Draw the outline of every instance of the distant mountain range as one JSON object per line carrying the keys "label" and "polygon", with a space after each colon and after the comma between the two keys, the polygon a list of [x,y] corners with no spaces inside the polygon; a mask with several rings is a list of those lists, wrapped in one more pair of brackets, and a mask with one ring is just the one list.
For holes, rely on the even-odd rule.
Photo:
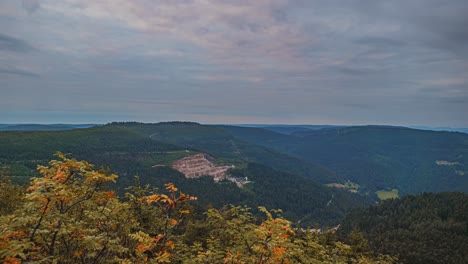
{"label": "distant mountain range", "polygon": [[0,131],[50,131],[67,130],[84,128],[88,128],[96,126],[100,126],[97,124],[0,124]]}
{"label": "distant mountain range", "polygon": [[436,127],[418,126],[409,126],[409,128],[419,129],[424,130],[441,131],[456,132],[468,133],[468,128],[461,128],[443,127]]}
{"label": "distant mountain range", "polygon": [[[43,131],[64,130],[68,130],[80,128],[88,128],[96,126],[101,126],[104,124],[0,124],[0,131]],[[263,128],[276,132],[284,134],[291,134],[295,132],[312,130],[327,129],[347,127],[351,125],[302,125],[300,124],[296,125],[274,124],[236,124],[232,126],[248,127]],[[468,128],[464,128],[440,127],[418,126],[406,126],[406,127],[415,129],[437,131],[457,132],[468,133]]]}
{"label": "distant mountain range", "polygon": [[[352,125],[299,125],[301,124],[295,125],[273,124],[238,124],[235,126],[248,127],[264,128],[266,129],[285,134],[291,134],[295,132],[302,131],[313,130],[326,129],[348,127]],[[416,129],[425,130],[438,131],[457,132],[468,133],[468,128],[464,128],[440,127],[418,126],[396,126],[380,125],[383,127],[406,127]]]}

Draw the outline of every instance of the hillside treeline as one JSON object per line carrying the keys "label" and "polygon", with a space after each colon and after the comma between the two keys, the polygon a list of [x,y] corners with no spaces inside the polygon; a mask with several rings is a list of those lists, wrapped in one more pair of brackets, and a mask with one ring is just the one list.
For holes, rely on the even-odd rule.
{"label": "hillside treeline", "polygon": [[366,209],[357,210],[348,215],[338,231],[343,237],[355,230],[363,231],[369,241],[369,245],[372,250],[384,254],[398,255],[399,259],[404,263],[421,264],[427,264],[468,263],[468,195],[464,193],[426,193],[416,196],[406,196],[400,199],[388,200],[379,204]]}

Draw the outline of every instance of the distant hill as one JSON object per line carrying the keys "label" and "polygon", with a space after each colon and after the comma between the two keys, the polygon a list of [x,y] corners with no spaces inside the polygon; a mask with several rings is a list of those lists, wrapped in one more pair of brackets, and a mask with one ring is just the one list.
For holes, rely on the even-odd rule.
{"label": "distant hill", "polygon": [[[233,126],[247,127],[260,128],[264,128],[276,132],[289,135],[295,132],[324,129],[339,128],[349,127],[352,126],[357,126],[355,125],[301,125],[299,124],[295,125],[273,124],[272,125],[268,124],[240,124]],[[436,131],[457,132],[468,133],[468,128],[456,127],[441,127],[419,126],[400,126],[403,127],[424,130]]]}
{"label": "distant hill", "polygon": [[88,128],[96,126],[99,126],[96,124],[46,124],[48,125],[40,124],[0,124],[0,131],[49,131],[64,130],[68,130],[82,128]]}
{"label": "distant hill", "polygon": [[458,193],[448,193],[432,194],[426,193],[421,195],[404,197],[400,199],[389,200],[365,209],[357,210],[348,215],[338,230],[340,236],[344,237],[355,229],[362,231],[368,239],[371,249],[379,253],[399,255],[399,259],[402,263],[415,264],[451,264],[468,263],[468,194]]}
{"label": "distant hill", "polygon": [[[0,124],[0,131],[38,131],[61,130],[67,130],[81,128],[88,128],[103,125],[101,124],[35,124]],[[279,133],[289,135],[297,132],[324,129],[328,129],[349,127],[351,125],[291,125],[275,124],[271,125],[261,124],[240,124],[238,125],[230,125],[232,126],[243,127],[262,128],[273,131]],[[468,133],[468,128],[439,127],[416,126],[406,126],[409,128],[424,130],[438,131],[457,132]]]}
{"label": "distant hill", "polygon": [[[167,122],[155,124],[146,124],[128,122],[124,123],[112,123],[110,126],[120,127],[148,137],[155,140],[180,146],[183,148],[198,150],[206,153],[214,157],[225,159],[238,159],[261,164],[280,170],[313,179],[315,181],[321,183],[328,183],[342,180],[331,170],[319,164],[302,160],[280,152],[266,146],[261,146],[251,142],[248,142],[233,135],[229,129],[238,127],[231,126],[203,125],[197,123],[185,122]],[[252,135],[255,136],[262,133],[268,133],[275,136],[279,141],[283,135],[259,128],[252,128]]]}
{"label": "distant hill", "polygon": [[436,127],[418,126],[409,126],[409,128],[419,129],[424,130],[441,131],[453,132],[457,132],[468,133],[468,128],[461,128],[443,127]]}
{"label": "distant hill", "polygon": [[[9,167],[10,173],[18,182],[23,182],[27,181],[29,177],[36,175],[36,164],[44,164],[49,160],[53,158],[53,154],[57,151],[65,153],[72,153],[77,158],[90,160],[97,165],[111,166],[116,170],[130,173],[137,174],[140,164],[151,158],[159,157],[169,151],[176,151],[181,149],[172,145],[154,141],[146,137],[127,130],[115,127],[103,126],[84,129],[79,129],[59,131],[8,131],[0,132],[0,165]],[[127,182],[132,182],[131,177]]]}
{"label": "distant hill", "polygon": [[251,124],[243,124],[241,125],[235,125],[233,126],[241,127],[262,128],[273,131],[279,133],[289,135],[296,132],[315,130],[323,129],[336,128],[344,127],[346,126],[328,125],[273,125]]}

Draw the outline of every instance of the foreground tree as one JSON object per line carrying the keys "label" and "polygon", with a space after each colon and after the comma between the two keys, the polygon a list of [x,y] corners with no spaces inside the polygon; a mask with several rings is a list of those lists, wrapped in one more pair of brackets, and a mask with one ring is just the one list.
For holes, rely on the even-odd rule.
{"label": "foreground tree", "polygon": [[[21,207],[11,214],[1,218],[0,227],[0,256],[7,262],[14,263],[24,259],[29,263],[120,263],[124,262],[133,263],[154,261],[159,262],[168,262],[170,256],[165,247],[171,247],[171,243],[167,236],[167,232],[160,234],[148,234],[143,231],[141,225],[128,202],[122,202],[116,197],[114,192],[106,189],[106,183],[115,182],[117,176],[102,168],[95,170],[93,166],[87,162],[68,158],[64,154],[58,153],[59,160],[50,161],[49,166],[39,166],[38,170],[42,177],[33,179],[24,198],[24,202]],[[155,203],[159,205],[155,208],[164,212],[163,207],[167,211],[188,199],[194,199],[184,194],[176,196],[177,189],[171,184],[167,184],[172,196],[157,194],[140,197],[136,202],[144,205]],[[173,223],[172,218],[167,218],[168,222]]]}
{"label": "foreground tree", "polygon": [[135,222],[128,214],[128,206],[117,199],[113,191],[105,191],[105,183],[114,182],[117,176],[102,169],[94,170],[93,166],[85,161],[70,159],[59,153],[60,160],[52,160],[47,167],[39,165],[38,170],[42,177],[33,179],[24,199],[24,204],[12,214],[2,219],[2,233],[1,256],[10,259],[17,258],[32,262],[36,261],[46,263],[52,262],[69,263],[98,263],[105,259],[111,262],[117,262],[127,258],[129,254],[128,249],[132,242],[128,235]]}

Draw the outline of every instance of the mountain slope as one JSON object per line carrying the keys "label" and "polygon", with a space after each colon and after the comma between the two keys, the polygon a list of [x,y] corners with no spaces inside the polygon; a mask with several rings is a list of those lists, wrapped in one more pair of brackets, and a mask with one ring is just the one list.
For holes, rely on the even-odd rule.
{"label": "mountain slope", "polygon": [[437,263],[443,264],[454,263],[468,263],[468,206],[468,195],[461,193],[448,193],[432,194],[426,193],[421,195],[404,197],[400,199],[390,200],[366,209],[358,210],[348,215],[337,232],[341,235],[349,234],[354,228],[363,232],[369,240],[369,244],[376,252],[395,255],[399,255],[399,259],[404,263],[418,264]]}
{"label": "mountain slope", "polygon": [[249,142],[267,146],[304,160],[322,164],[335,171],[338,175],[361,185],[361,189],[373,192],[378,190],[396,188],[403,194],[427,191],[461,191],[468,192],[468,141],[468,135],[462,133],[426,131],[399,127],[371,126],[363,127],[350,127],[297,132],[288,137],[279,138],[276,134],[265,133],[259,137],[252,137],[251,133],[234,129],[230,130],[233,135]]}
{"label": "mountain slope", "polygon": [[73,153],[74,156],[80,159],[87,159],[96,164],[108,166],[112,165],[113,169],[123,172],[138,173],[137,167],[146,160],[150,160],[159,154],[164,154],[170,151],[177,151],[181,149],[173,145],[155,141],[130,131],[116,127],[103,126],[86,129],[81,129],[62,131],[38,131],[16,132],[0,132],[0,165],[9,165],[11,174],[18,182],[25,182],[31,176],[36,175],[35,170],[37,164],[44,164],[51,159],[56,151],[60,151],[64,153]]}
{"label": "mountain slope", "polygon": [[[165,123],[152,124],[130,123],[113,123],[109,126],[114,126],[147,136],[152,139],[159,141],[177,145],[183,148],[201,151],[219,159],[233,159],[259,163],[273,168],[309,178],[320,183],[328,183],[342,180],[333,172],[324,166],[311,162],[307,162],[264,146],[257,145],[256,143],[241,139],[232,133],[231,129],[235,129],[239,127],[202,125],[196,123],[186,122],[167,122]],[[277,141],[282,139],[283,135],[259,128],[251,128],[252,135],[261,137],[262,133],[268,133],[277,136]]]}

